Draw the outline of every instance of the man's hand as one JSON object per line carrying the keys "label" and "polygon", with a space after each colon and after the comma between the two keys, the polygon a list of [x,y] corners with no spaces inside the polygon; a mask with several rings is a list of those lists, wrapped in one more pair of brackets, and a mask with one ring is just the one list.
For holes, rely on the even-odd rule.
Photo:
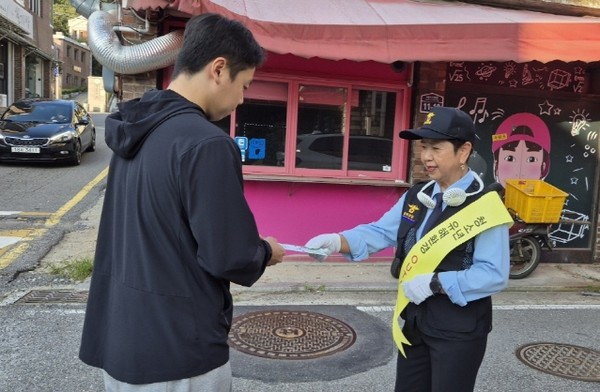
{"label": "man's hand", "polygon": [[428,298],[433,295],[430,285],[432,278],[434,274],[432,272],[427,274],[422,274],[415,276],[412,280],[402,283],[403,290],[405,295],[409,300],[417,305],[424,301]]}
{"label": "man's hand", "polygon": [[341,236],[335,232],[330,234],[322,234],[312,238],[305,245],[305,247],[315,249],[319,249],[324,250],[327,254],[326,256],[318,255],[309,253],[309,255],[318,260],[321,261],[325,260],[330,254],[340,252],[341,246]]}
{"label": "man's hand", "polygon": [[272,258],[268,261],[267,266],[275,265],[283,261],[283,258],[285,254],[285,250],[274,237],[267,237],[263,239],[270,245],[272,252]]}

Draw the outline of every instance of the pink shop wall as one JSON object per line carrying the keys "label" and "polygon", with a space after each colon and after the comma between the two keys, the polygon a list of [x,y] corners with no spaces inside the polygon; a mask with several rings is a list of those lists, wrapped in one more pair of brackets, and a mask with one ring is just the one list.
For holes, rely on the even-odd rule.
{"label": "pink shop wall", "polygon": [[[264,236],[273,236],[281,243],[304,245],[309,238],[322,233],[337,232],[354,227],[359,224],[375,221],[384,213],[391,208],[406,188],[396,187],[317,183],[260,181],[248,180],[245,183],[245,194],[257,222],[259,232]],[[393,248],[371,255],[370,261],[393,258]],[[301,254],[288,253],[285,259],[292,258],[301,260],[309,258]],[[328,261],[338,261],[342,258],[331,256]]]}

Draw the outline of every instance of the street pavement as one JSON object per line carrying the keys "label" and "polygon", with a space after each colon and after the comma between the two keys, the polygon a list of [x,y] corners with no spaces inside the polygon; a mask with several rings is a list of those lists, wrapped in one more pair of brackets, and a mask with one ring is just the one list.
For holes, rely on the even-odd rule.
{"label": "street pavement", "polygon": [[[233,285],[235,308],[234,315],[240,323],[250,321],[253,314],[258,313],[262,316],[283,313],[300,317],[321,332],[330,328],[343,334],[351,332],[352,337],[345,341],[346,346],[330,354],[307,358],[267,358],[245,352],[240,345],[230,349],[234,379],[234,391],[345,391],[376,392],[394,390],[396,353],[391,337],[390,326],[397,282],[389,273],[389,263],[380,261],[353,263],[336,258],[321,263],[290,254],[283,263],[269,268],[259,282],[250,288]],[[576,264],[558,264],[542,263],[528,278],[510,281],[508,287],[494,298],[494,329],[490,335],[487,352],[478,379],[476,391],[520,392],[525,391],[600,391],[600,344],[598,329],[600,322],[600,264],[583,262]],[[37,269],[20,274],[18,279],[3,287],[0,296],[0,392],[82,392],[103,390],[98,370],[87,367],[78,360],[77,353],[85,308],[85,303],[48,303],[28,304],[19,302],[29,291],[44,289],[85,292],[89,282],[75,283],[51,276],[48,272],[51,265],[83,257],[93,257],[97,224],[102,202],[100,198],[99,203],[83,214],[80,221],[45,256]],[[569,345],[591,351],[581,367],[597,381],[585,381],[549,374],[550,367],[542,371],[525,364],[515,355],[521,346],[538,342]],[[325,336],[317,344],[317,351],[328,344]],[[280,333],[297,334],[303,331],[287,329]]]}

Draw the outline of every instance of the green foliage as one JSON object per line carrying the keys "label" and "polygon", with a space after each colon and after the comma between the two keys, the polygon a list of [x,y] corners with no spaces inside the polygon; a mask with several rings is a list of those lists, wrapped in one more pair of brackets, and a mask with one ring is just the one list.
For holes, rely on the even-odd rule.
{"label": "green foliage", "polygon": [[66,88],[62,89],[62,94],[65,95],[65,94],[78,93],[82,92],[87,91],[87,87],[80,87],[76,88]]}
{"label": "green foliage", "polygon": [[57,275],[76,281],[83,281],[91,275],[93,267],[93,259],[89,258],[79,258],[64,263],[60,265],[55,265],[51,266],[50,274]]}
{"label": "green foliage", "polygon": [[54,28],[54,32],[63,32],[64,36],[69,36],[68,20],[79,16],[74,7],[71,5],[70,0],[53,0],[52,24]]}

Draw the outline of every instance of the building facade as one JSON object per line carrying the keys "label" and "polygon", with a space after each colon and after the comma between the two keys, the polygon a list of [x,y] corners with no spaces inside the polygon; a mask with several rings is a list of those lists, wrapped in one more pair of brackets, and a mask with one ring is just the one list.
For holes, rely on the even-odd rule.
{"label": "building facade", "polygon": [[60,62],[59,72],[57,77],[59,81],[56,85],[61,87],[56,89],[60,91],[78,89],[87,89],[87,82],[88,78],[91,74],[91,60],[92,56],[90,51],[86,44],[65,36],[61,31],[53,35],[53,39],[56,57]]}
{"label": "building facade", "polygon": [[0,107],[10,104],[12,101],[26,97],[50,97],[53,93],[53,71],[56,67],[53,57],[52,44],[52,2],[39,0],[5,0],[0,3]]}
{"label": "building facade", "polygon": [[[167,39],[185,26],[180,13],[218,12],[245,22],[268,52],[267,63],[255,74],[255,81],[246,93],[244,105],[218,124],[238,142],[244,164],[245,190],[262,233],[274,234],[281,242],[301,244],[316,233],[339,231],[380,217],[412,183],[426,177],[417,158],[419,146],[398,138],[400,130],[421,125],[429,108],[439,105],[459,107],[471,115],[478,135],[470,165],[488,182],[503,181],[506,165],[499,155],[509,147],[503,142],[537,141],[538,147],[525,146],[538,155],[511,156],[510,162],[536,163],[538,171],[528,171],[526,163],[509,172],[510,178],[543,180],[568,193],[561,221],[570,222],[553,226],[551,236],[557,246],[542,261],[587,262],[598,260],[600,253],[598,230],[598,157],[600,122],[600,19],[546,14],[521,10],[507,10],[463,3],[351,0],[342,11],[336,1],[322,1],[318,12],[300,5],[282,14],[265,3],[250,5],[250,1],[189,1],[133,0],[126,3],[137,19],[148,9],[163,8],[160,19],[152,20],[152,13],[144,14],[161,38],[166,58],[178,48]],[[127,61],[141,66],[132,71],[115,71],[122,75],[118,93],[127,100],[151,87],[166,88],[170,79],[171,65],[159,66],[139,48],[138,57]],[[111,32],[111,24],[89,23],[101,33]],[[99,61],[116,69],[120,64],[110,57]],[[122,9],[120,26],[127,25],[128,9]],[[513,133],[515,128],[531,133],[526,138]],[[390,258],[391,249],[372,258]]]}

